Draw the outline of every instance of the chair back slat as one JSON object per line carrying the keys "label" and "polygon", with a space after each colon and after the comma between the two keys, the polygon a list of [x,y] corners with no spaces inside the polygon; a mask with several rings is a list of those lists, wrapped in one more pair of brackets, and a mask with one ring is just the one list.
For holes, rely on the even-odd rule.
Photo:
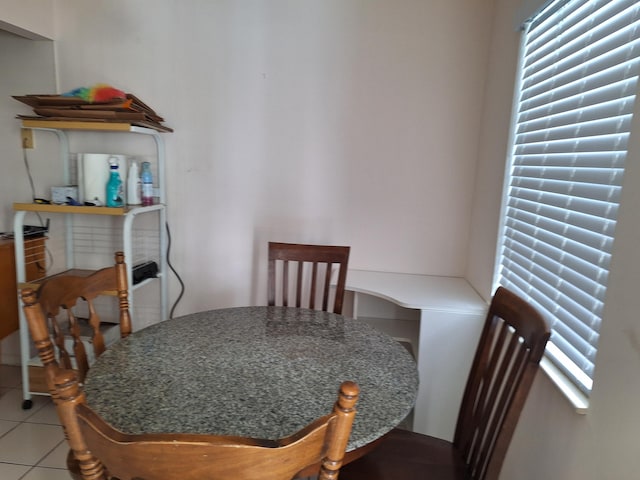
{"label": "chair back slat", "polygon": [[[312,262],[312,267],[310,293],[310,304],[308,308],[315,309],[315,303],[316,297],[313,293],[317,291],[318,285],[317,279],[318,271],[318,262]],[[301,291],[301,287],[304,280],[302,274],[300,274],[298,280],[298,291],[299,299],[302,296]],[[328,289],[328,285],[324,285],[323,292],[323,299],[327,298],[329,287]],[[298,263],[299,272],[302,272],[304,265],[303,263]],[[327,302],[323,300],[323,306],[322,308],[325,312],[327,309]],[[328,267],[327,270],[331,272],[331,268]]]}
{"label": "chair back slat", "polygon": [[547,324],[534,308],[501,286],[496,292],[490,306],[461,404],[454,441],[469,466],[470,478],[474,480],[497,478],[516,424],[531,386],[550,333]]}
{"label": "chair back slat", "polygon": [[[71,309],[68,309],[66,314],[69,327],[68,332],[72,338],[73,345],[72,347],[77,367],[76,367],[80,374],[80,378],[85,379],[89,366],[89,361],[84,343],[81,338],[81,331],[79,321],[76,317]],[[95,338],[97,334],[95,330],[91,338],[92,342],[95,342]],[[65,349],[64,341],[59,348]],[[89,303],[89,308],[91,308],[91,303]]]}
{"label": "chair back slat", "polygon": [[355,406],[359,393],[359,387],[354,382],[345,382],[341,385],[337,400],[331,413],[315,421],[292,436],[277,440],[266,440],[240,437],[193,434],[149,434],[129,435],[114,429],[86,404],[86,399],[78,383],[75,371],[61,371],[55,378],[61,414],[69,428],[69,442],[76,456],[83,459],[79,467],[88,479],[105,480],[111,476],[124,479],[141,478],[148,480],[212,480],[240,478],[244,480],[289,480],[310,466],[318,466],[318,480],[334,480],[338,477],[356,411]]}
{"label": "chair back slat", "polygon": [[[350,247],[323,245],[312,245],[269,242],[268,263],[268,306],[278,305],[286,306],[293,305],[304,308],[319,309],[340,314],[342,311]],[[337,268],[337,273],[333,303],[333,308],[330,307],[330,298],[333,275]],[[295,279],[295,284],[291,283],[288,279]],[[294,270],[292,275],[289,270]],[[295,301],[291,298],[295,295]]]}

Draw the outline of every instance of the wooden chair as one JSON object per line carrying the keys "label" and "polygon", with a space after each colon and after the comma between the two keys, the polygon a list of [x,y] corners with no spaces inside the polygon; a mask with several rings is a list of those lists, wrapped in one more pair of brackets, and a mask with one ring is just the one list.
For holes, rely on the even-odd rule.
{"label": "wooden chair", "polygon": [[[45,381],[54,403],[58,403],[54,380],[56,375],[63,369],[76,369],[82,382],[88,370],[91,357],[97,358],[105,349],[105,342],[100,327],[100,319],[94,304],[95,299],[106,292],[117,293],[119,306],[119,329],[121,338],[128,336],[132,330],[128,299],[128,286],[124,253],[116,252],[114,266],[102,269],[86,277],[69,275],[54,276],[42,283],[37,291],[31,288],[26,288],[21,291],[24,312],[31,335],[43,366]],[[67,458],[67,464],[73,478],[81,478],[76,460],[71,453]],[[86,308],[88,315],[86,322],[74,313],[80,299],[86,300]],[[92,355],[88,354],[86,346],[81,337],[84,333],[88,334]],[[67,426],[63,423],[66,435]]]}
{"label": "wooden chair", "polygon": [[[268,249],[268,305],[296,306],[305,308],[316,309],[316,299],[322,298],[322,310],[340,314],[342,311],[350,247],[340,246],[294,244],[285,243],[269,242]],[[334,265],[338,265],[338,274],[333,309],[329,311],[329,296],[331,284],[331,278]],[[304,265],[311,266],[311,273]]]}
{"label": "wooden chair", "polygon": [[[88,276],[62,275],[52,277],[41,284],[37,291],[27,287],[21,291],[23,308],[31,334],[44,367],[47,384],[50,391],[54,392],[53,379],[59,368],[78,369],[80,381],[83,381],[89,368],[89,361],[92,356],[96,358],[105,350],[104,336],[100,328],[101,321],[95,306],[95,298],[108,292],[117,293],[119,304],[119,326],[121,339],[131,334],[131,319],[129,311],[127,275],[123,252],[116,252],[114,266],[101,269]],[[84,319],[76,314],[80,300],[88,314],[88,318]],[[90,338],[87,343],[91,345],[93,355],[88,355],[86,343],[82,341],[81,336]]]}
{"label": "wooden chair", "polygon": [[453,442],[399,429],[391,431],[373,451],[343,468],[339,480],[427,480],[493,480],[497,479],[512,436],[550,335],[549,327],[533,307],[501,286],[496,292],[491,303],[462,400]]}
{"label": "wooden chair", "polygon": [[319,465],[319,480],[337,480],[353,422],[359,389],[354,382],[345,382],[341,385],[337,401],[331,413],[315,421],[290,437],[278,440],[266,440],[238,437],[195,434],[155,434],[129,435],[114,429],[87,405],[75,372],[66,370],[56,376],[56,385],[62,419],[68,430],[69,442],[79,461],[84,480],[102,480],[116,478],[123,480],[139,479],[150,480],[224,480],[228,479],[249,480],[289,480],[310,465]]}

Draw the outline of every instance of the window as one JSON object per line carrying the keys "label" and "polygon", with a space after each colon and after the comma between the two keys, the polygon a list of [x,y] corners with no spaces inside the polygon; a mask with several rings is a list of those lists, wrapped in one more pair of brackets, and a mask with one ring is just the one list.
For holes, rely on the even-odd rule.
{"label": "window", "polygon": [[552,2],[525,26],[518,95],[515,107],[512,149],[505,192],[505,203],[496,282],[526,297],[546,316],[552,328],[552,335],[546,355],[586,396],[590,393],[624,168],[640,69],[640,2],[629,0],[566,0]]}

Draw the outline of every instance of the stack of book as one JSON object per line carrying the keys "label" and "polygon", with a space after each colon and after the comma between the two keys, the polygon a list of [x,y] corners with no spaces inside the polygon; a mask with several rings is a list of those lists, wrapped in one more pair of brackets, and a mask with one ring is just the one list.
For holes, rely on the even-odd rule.
{"label": "stack of book", "polygon": [[164,132],[172,132],[172,129],[162,124],[165,120],[150,107],[132,94],[126,92],[126,98],[115,98],[110,100],[98,102],[89,102],[79,97],[60,95],[37,94],[20,96],[13,96],[13,98],[33,108],[35,116],[20,115],[16,117],[24,120],[67,121],[96,122],[128,123],[132,125],[150,128]]}

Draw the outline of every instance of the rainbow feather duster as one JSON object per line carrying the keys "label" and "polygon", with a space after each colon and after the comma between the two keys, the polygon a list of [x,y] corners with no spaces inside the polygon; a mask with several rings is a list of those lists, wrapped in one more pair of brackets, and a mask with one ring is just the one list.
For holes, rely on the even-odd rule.
{"label": "rainbow feather duster", "polygon": [[114,87],[107,84],[97,84],[90,87],[79,87],[62,94],[62,96],[71,97],[78,97],[90,103],[104,103],[116,100],[126,100],[126,93]]}

